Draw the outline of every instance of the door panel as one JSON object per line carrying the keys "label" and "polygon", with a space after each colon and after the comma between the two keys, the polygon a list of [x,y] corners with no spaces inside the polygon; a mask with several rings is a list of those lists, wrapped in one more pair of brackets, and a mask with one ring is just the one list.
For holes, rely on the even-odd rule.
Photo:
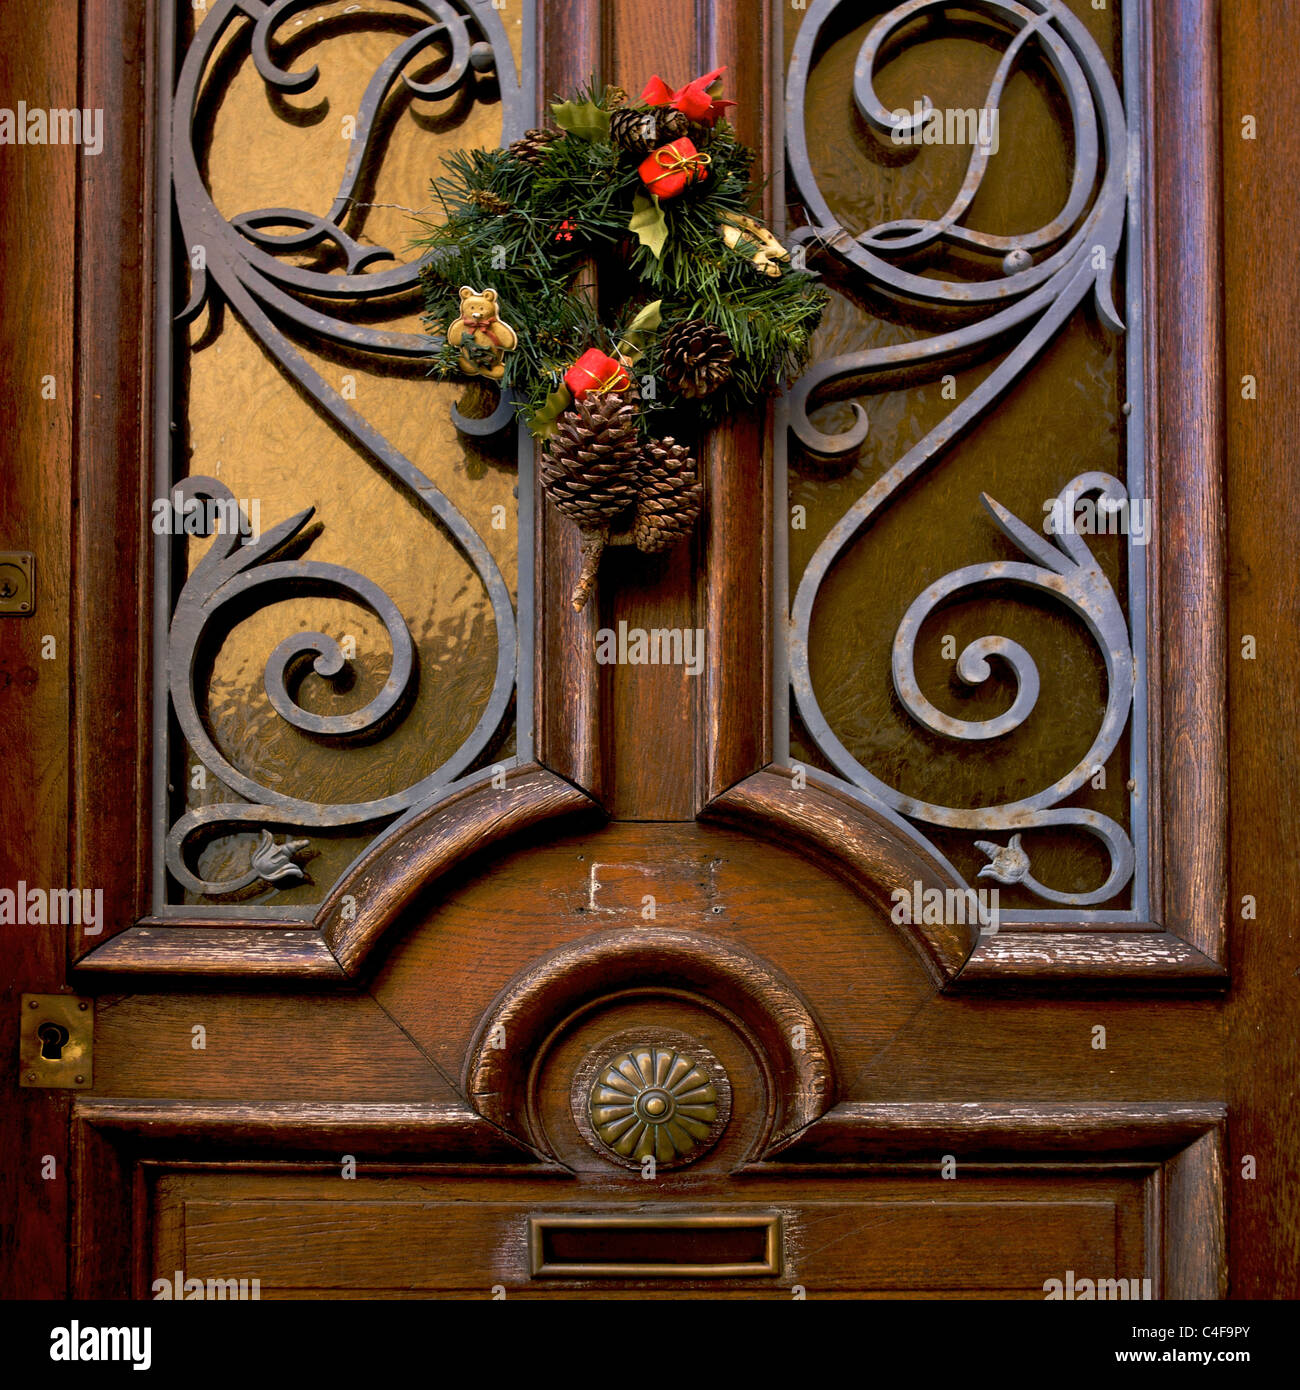
{"label": "door panel", "polygon": [[[702,446],[710,509],[697,541],[654,566],[614,557],[598,603],[580,617],[565,602],[579,564],[575,536],[534,492],[530,446],[487,442],[438,389],[372,354],[361,377],[397,402],[390,432],[417,453],[425,408],[454,459],[443,481],[465,513],[519,484],[519,532],[499,555],[515,641],[495,647],[496,733],[445,786],[373,824],[343,853],[331,822],[319,881],[278,903],[265,883],[244,901],[159,877],[174,819],[210,803],[184,789],[196,765],[168,714],[166,627],[187,560],[151,606],[156,455],[169,451],[172,315],[189,293],[171,210],[171,6],[104,0],[66,31],[0,46],[16,72],[76,75],[119,113],[121,140],[78,166],[81,208],[73,257],[71,179],[19,180],[52,228],[50,284],[80,282],[74,452],[71,351],[50,314],[32,326],[68,385],[49,419],[16,421],[22,451],[0,494],[26,527],[50,497],[79,497],[78,519],[29,524],[42,576],[37,623],[0,622],[4,670],[34,669],[48,701],[0,724],[8,789],[46,809],[1,845],[9,878],[102,886],[104,933],[42,936],[6,937],[20,990],[62,989],[95,996],[94,1087],[74,1096],[25,1088],[8,1111],[22,1144],[57,1156],[61,1185],[16,1179],[26,1291],[61,1292],[65,1226],[69,1290],[82,1296],[153,1297],[157,1280],[258,1280],[259,1297],[792,1297],[1043,1298],[1053,1279],[1149,1281],[1157,1298],[1294,1291],[1294,1254],[1260,1213],[1287,1179],[1279,1078],[1257,1067],[1242,1039],[1285,1024],[1262,982],[1285,971],[1288,913],[1277,894],[1239,954],[1249,974],[1224,1015],[1226,901],[1221,307],[1217,8],[1195,0],[1168,17],[1140,4],[1115,7],[1105,51],[1147,158],[1128,190],[1143,215],[1127,225],[1132,354],[1097,386],[1109,436],[1122,387],[1140,385],[1147,484],[1159,523],[1144,580],[1107,559],[1148,678],[1111,772],[1129,770],[1146,803],[1105,802],[1148,853],[1150,876],[1085,918],[1024,909],[994,933],[952,912],[900,921],[897,894],[964,892],[980,864],[821,758],[790,724],[790,501],[817,493],[850,506],[887,458],[838,474],[790,457],[791,397],[713,432]],[[537,98],[598,76],[635,93],[654,70],[673,81],[726,64],[740,131],[775,178],[764,213],[781,228],[814,224],[783,177],[795,36],[838,8],[667,0],[649,25],[637,4],[511,0],[507,47],[528,77],[528,108],[500,112],[503,133],[544,118]],[[594,665],[595,632],[618,624],[707,630],[706,671]],[[1235,895],[1276,883],[1287,854],[1257,855],[1284,818],[1280,734],[1269,807],[1239,797]],[[938,545],[933,574],[923,565],[875,612],[870,591],[843,592],[889,636],[918,588],[976,555]],[[261,363],[337,446],[352,418],[293,369]],[[1222,110],[1281,108],[1244,68],[1242,32],[1224,25],[1230,87]],[[1229,477],[1258,502],[1272,448],[1238,420],[1244,442]],[[426,621],[408,560],[384,557],[408,625]],[[849,94],[841,90],[822,125],[831,144],[858,138]],[[1275,718],[1284,703],[1267,683],[1234,692],[1249,719]],[[307,476],[270,450],[280,521]],[[217,450],[220,385],[206,382],[194,434]],[[887,318],[862,286],[846,289],[860,333]],[[299,323],[322,380],[350,365]],[[251,845],[224,843],[201,869],[228,878]],[[1234,294],[1259,296],[1259,270],[1238,251]],[[38,628],[65,654],[62,682],[40,664]],[[1226,1255],[1229,1199],[1253,1242]],[[709,1110],[688,1148],[679,1123],[693,1102]],[[847,681],[889,669],[880,657],[839,668]],[[1245,1183],[1240,1160],[1256,1151],[1272,1165]],[[323,685],[304,696],[316,714],[334,708]],[[474,27],[478,3],[439,0]],[[700,1075],[687,1101],[666,1079]],[[925,550],[924,526],[904,546],[910,562]],[[920,672],[943,689],[950,659]],[[256,320],[236,289],[226,310]],[[338,491],[328,466],[311,485]]]}
{"label": "door panel", "polygon": [[[259,1277],[262,1298],[357,1294],[484,1297],[499,1283],[510,1297],[575,1293],[590,1277],[585,1270],[565,1278],[564,1262],[653,1263],[662,1259],[754,1264],[754,1274],[702,1278],[607,1274],[599,1290],[708,1296],[716,1289],[789,1299],[791,1286],[801,1284],[814,1295],[943,1296],[979,1293],[1042,1298],[1044,1281],[1070,1268],[1098,1278],[1147,1278],[1147,1177],[1079,1177],[1051,1182],[991,1174],[969,1179],[960,1200],[935,1177],[869,1179],[809,1185],[793,1201],[788,1184],[749,1183],[743,1202],[707,1207],[708,1217],[779,1218],[777,1272],[766,1275],[762,1247],[724,1238],[715,1225],[700,1239],[662,1225],[666,1239],[656,1245],[643,1227],[617,1227],[618,1220],[655,1221],[644,1203],[603,1202],[594,1211],[607,1225],[599,1238],[547,1246],[550,1273],[533,1272],[529,1219],[541,1215],[559,1230],[589,1207],[561,1201],[553,1186],[466,1180],[363,1179],[349,1199],[339,1199],[333,1178],[166,1172],[151,1180],[155,1237],[149,1269],[157,1279],[173,1278],[177,1268],[193,1279]],[[689,1219],[690,1205],[675,1205],[672,1220]]]}
{"label": "door panel", "polygon": [[[964,999],[937,992],[923,950],[855,891],[801,855],[713,827],[616,824],[535,849],[518,848],[408,917],[371,962],[362,997],[265,998],[236,993],[110,998],[97,1036],[96,1093],[77,1102],[86,1213],[137,1191],[134,1223],[122,1215],[138,1279],[259,1277],[263,1296],[321,1287],[356,1293],[400,1288],[478,1296],[611,1287],[618,1275],[535,1276],[527,1260],[531,1217],[780,1213],[783,1228],[779,1274],[730,1273],[691,1287],[734,1289],[737,1282],[822,1293],[1024,1294],[1053,1277],[1152,1279],[1155,1290],[1215,1291],[1221,1271],[1221,1033],[1210,1001]],[[620,1163],[594,1139],[583,1105],[600,1064],[657,1040],[722,1068],[730,1112],[720,1137],[689,1165],[660,1168],[649,1183],[639,1163]],[[860,1222],[863,1234],[819,1256],[817,1231]],[[652,925],[641,918],[647,886],[664,909]],[[194,1024],[204,1026],[207,1052],[190,1052]],[[497,1171],[486,1189],[471,1173],[486,1161]],[[423,1251],[418,1278],[402,1263],[413,1248]],[[1091,1045],[1099,1018],[1108,1032],[1104,1052]],[[653,1279],[643,1293],[684,1292]],[[892,1234],[880,1245],[867,1237],[879,1223]]]}

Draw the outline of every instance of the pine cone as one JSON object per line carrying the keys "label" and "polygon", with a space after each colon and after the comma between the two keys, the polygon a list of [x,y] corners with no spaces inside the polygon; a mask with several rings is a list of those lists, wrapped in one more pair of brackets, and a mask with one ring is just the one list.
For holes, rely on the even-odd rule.
{"label": "pine cone", "polygon": [[604,97],[604,105],[606,110],[613,112],[624,107],[627,100],[627,92],[622,87],[611,85],[606,87]]}
{"label": "pine cone", "polygon": [[640,448],[633,405],[621,395],[587,396],[561,415],[554,433],[547,441],[542,456],[542,480],[551,501],[562,512],[583,526],[608,524],[635,502]]}
{"label": "pine cone", "polygon": [[477,189],[471,191],[468,196],[470,202],[485,212],[496,214],[503,214],[511,210],[512,204],[504,198],[489,189]]}
{"label": "pine cone", "polygon": [[688,399],[697,399],[710,395],[731,379],[734,353],[731,341],[723,330],[706,320],[693,319],[683,322],[670,331],[664,341],[661,358],[661,369],[665,381],[673,392]]}
{"label": "pine cone", "polygon": [[541,164],[549,146],[562,137],[563,132],[550,128],[533,128],[526,131],[524,135],[509,146],[509,153],[519,160],[535,167]]}
{"label": "pine cone", "polygon": [[674,108],[665,106],[656,109],[658,142],[662,145],[672,142],[688,135],[692,124],[691,120],[685,113]]}
{"label": "pine cone", "polygon": [[611,394],[583,399],[561,415],[554,434],[547,440],[540,462],[543,487],[554,506],[577,523],[582,533],[583,568],[571,600],[575,610],[581,611],[590,597],[611,524],[636,502],[641,455],[634,404],[622,396]]}
{"label": "pine cone", "polygon": [[655,113],[626,108],[613,111],[610,120],[610,140],[616,147],[637,155],[644,156],[659,145]]}
{"label": "pine cone", "polygon": [[670,438],[651,442],[646,448],[641,471],[641,485],[633,536],[636,545],[642,552],[655,553],[671,548],[688,535],[702,509],[703,489],[698,479],[697,465],[687,449]]}

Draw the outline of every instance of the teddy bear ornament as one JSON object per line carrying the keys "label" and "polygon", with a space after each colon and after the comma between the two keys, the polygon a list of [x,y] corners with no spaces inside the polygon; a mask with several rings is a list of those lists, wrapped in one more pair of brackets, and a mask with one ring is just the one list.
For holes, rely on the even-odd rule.
{"label": "teddy bear ornament", "polygon": [[448,328],[447,343],[460,349],[459,366],[466,375],[485,377],[499,383],[505,374],[504,355],[518,346],[518,340],[516,332],[498,316],[498,295],[496,289],[488,288],[478,291],[467,285],[459,289],[460,315]]}

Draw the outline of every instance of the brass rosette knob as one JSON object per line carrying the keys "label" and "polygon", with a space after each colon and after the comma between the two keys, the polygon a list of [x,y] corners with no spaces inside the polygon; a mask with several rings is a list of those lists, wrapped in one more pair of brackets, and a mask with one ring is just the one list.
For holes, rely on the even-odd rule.
{"label": "brass rosette knob", "polygon": [[648,1044],[619,1053],[598,1067],[589,1094],[589,1118],[596,1140],[622,1161],[636,1163],[652,1155],[658,1164],[670,1165],[691,1160],[699,1148],[712,1142],[720,1131],[719,1089],[709,1067],[674,1047]]}

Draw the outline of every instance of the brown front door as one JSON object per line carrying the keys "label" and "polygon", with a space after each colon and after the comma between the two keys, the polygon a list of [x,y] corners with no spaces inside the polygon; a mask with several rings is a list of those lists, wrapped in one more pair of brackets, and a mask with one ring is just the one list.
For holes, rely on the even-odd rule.
{"label": "brown front door", "polygon": [[[1294,946],[1286,884],[1294,585],[1261,557],[1287,554],[1282,355],[1291,344],[1272,285],[1295,291],[1278,199],[1299,173],[1282,92],[1257,65],[1286,44],[1205,3],[1010,5],[924,19],[830,0],[661,4],[453,0],[303,7],[106,0],[56,7],[39,33],[19,6],[0,9],[3,91],[104,110],[103,148],[4,147],[5,447],[0,573],[27,609],[0,616],[6,972],[6,1267],[10,1296],[1015,1298],[1296,1296],[1290,1061]],[[653,72],[675,85],[724,64],[735,124],[768,179],[761,213],[832,295],[810,364],[771,405],[698,435],[708,508],[694,540],[659,558],[612,550],[586,611],[567,602],[581,563],[577,533],[543,498],[530,444],[483,393],[428,381],[409,235],[442,153],[511,141],[592,74],[636,96]],[[175,490],[256,510],[264,545],[233,570],[210,541],[159,534],[150,521]],[[628,656],[638,632],[683,655],[651,665]],[[1243,190],[1266,189],[1246,228]]]}

